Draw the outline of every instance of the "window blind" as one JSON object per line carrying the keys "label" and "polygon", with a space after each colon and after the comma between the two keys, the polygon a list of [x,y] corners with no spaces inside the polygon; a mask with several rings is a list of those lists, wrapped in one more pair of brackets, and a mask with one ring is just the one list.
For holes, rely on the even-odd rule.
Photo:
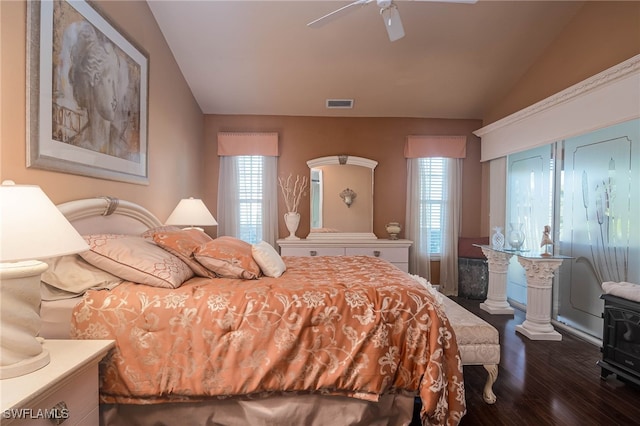
{"label": "window blind", "polygon": [[444,158],[441,157],[419,158],[419,174],[420,184],[419,188],[420,206],[420,230],[426,237],[429,254],[437,254],[441,253],[442,243],[442,231],[444,228],[444,220],[443,207],[445,200],[446,185],[444,180],[446,163]]}
{"label": "window blind", "polygon": [[257,243],[262,235],[263,211],[262,205],[263,201],[263,177],[264,161],[262,156],[247,156],[237,156],[238,186],[238,209],[239,229],[240,233],[239,238],[250,243]]}

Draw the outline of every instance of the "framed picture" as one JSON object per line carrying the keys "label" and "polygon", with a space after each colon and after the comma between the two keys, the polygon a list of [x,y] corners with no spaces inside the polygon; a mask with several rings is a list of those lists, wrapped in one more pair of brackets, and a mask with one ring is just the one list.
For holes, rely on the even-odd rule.
{"label": "framed picture", "polygon": [[119,31],[91,4],[83,0],[28,1],[27,70],[27,167],[37,168],[108,179],[144,184],[148,184],[147,143],[148,97],[148,56]]}

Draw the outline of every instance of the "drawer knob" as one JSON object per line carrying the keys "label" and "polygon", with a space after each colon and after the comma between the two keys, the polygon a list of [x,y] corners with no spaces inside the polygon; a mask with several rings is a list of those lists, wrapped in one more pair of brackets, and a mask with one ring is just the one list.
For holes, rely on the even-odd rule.
{"label": "drawer knob", "polygon": [[60,401],[52,407],[51,411],[53,415],[50,419],[51,423],[55,425],[60,425],[64,423],[69,417],[69,409],[64,401]]}
{"label": "drawer knob", "polygon": [[316,250],[312,250],[308,253],[310,253],[310,256],[317,256],[317,252]]}
{"label": "drawer knob", "polygon": [[376,250],[373,252],[375,257],[380,257],[381,253],[380,251]]}

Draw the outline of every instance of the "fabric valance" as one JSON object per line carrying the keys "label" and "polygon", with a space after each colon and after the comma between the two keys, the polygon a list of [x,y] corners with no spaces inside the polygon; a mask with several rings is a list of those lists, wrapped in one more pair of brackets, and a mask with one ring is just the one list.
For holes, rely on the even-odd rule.
{"label": "fabric valance", "polygon": [[404,152],[406,158],[446,157],[447,158],[466,158],[466,136],[438,136],[416,135],[409,135],[406,140]]}
{"label": "fabric valance", "polygon": [[278,133],[275,132],[267,133],[218,132],[218,156],[225,156],[254,155],[271,156],[278,156]]}

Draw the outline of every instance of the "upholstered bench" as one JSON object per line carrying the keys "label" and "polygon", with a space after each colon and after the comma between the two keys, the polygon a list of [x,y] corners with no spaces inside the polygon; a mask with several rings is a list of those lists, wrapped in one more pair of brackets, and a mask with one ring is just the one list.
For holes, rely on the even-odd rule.
{"label": "upholstered bench", "polygon": [[498,376],[498,366],[500,359],[499,335],[497,329],[479,317],[470,312],[447,297],[442,296],[445,311],[455,332],[463,365],[482,365],[488,371],[488,377],[483,392],[483,400],[490,405],[496,402],[496,397],[492,388]]}

